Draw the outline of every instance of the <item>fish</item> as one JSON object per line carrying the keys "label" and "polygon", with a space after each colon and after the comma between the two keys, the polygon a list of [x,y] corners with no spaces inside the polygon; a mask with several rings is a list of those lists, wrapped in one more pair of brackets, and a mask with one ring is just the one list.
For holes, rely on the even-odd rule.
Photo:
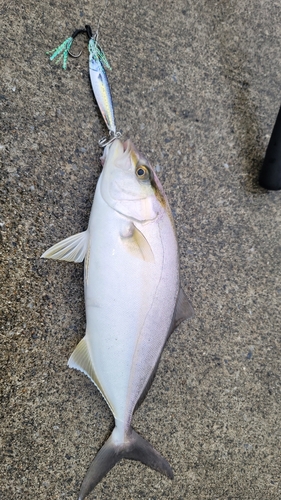
{"label": "fish", "polygon": [[102,159],[103,168],[97,184],[87,230],[69,237],[53,246],[43,254],[42,258],[79,262],[84,261],[84,285],[86,316],[86,333],[69,358],[68,366],[79,370],[89,377],[98,389],[107,403],[115,419],[115,428],[90,465],[81,486],[79,500],[84,500],[102,479],[122,458],[139,461],[172,479],[173,471],[168,461],[134,430],[131,424],[134,412],[143,401],[152,383],[165,345],[172,332],[182,321],[194,315],[193,307],[180,286],[178,245],[173,218],[165,192],[150,162],[138,151],[130,140],[116,139],[105,147]]}

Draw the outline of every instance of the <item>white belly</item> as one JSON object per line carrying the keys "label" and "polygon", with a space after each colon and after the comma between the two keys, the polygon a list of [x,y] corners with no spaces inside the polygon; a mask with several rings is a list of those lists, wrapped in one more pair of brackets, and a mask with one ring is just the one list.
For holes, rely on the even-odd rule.
{"label": "white belly", "polygon": [[172,319],[179,287],[177,244],[171,221],[165,212],[158,221],[142,224],[133,222],[148,241],[154,256],[154,260],[146,261],[132,253],[120,235],[130,220],[109,207],[101,197],[98,183],[89,224],[89,249],[85,264],[85,298],[87,323],[86,336],[92,363],[102,391],[111,408],[116,419],[124,422],[128,421],[162,351]]}

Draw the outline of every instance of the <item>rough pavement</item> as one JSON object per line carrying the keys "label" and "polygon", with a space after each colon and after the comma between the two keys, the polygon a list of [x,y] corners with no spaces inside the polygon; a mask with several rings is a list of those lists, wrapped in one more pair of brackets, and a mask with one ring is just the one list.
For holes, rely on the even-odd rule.
{"label": "rough pavement", "polygon": [[[113,500],[161,499],[182,500],[280,500],[281,496],[280,414],[281,192],[269,192],[259,187],[256,180],[280,103],[281,65],[281,17],[279,1],[266,0],[112,1],[101,22],[100,41],[114,70],[109,75],[115,106],[117,125],[160,170],[159,175],[170,201],[178,230],[183,288],[192,299],[197,317],[181,325],[169,340],[149,395],[134,417],[133,426],[168,459],[176,474],[173,482],[137,462],[121,461],[97,487],[88,499]],[[57,46],[76,28],[88,23],[95,27],[103,4],[93,0],[57,2],[1,0],[1,177],[1,322],[1,374],[3,395],[1,433],[4,458],[1,465],[1,498],[8,500],[77,500],[79,488],[89,464],[114,425],[111,413],[95,387],[84,375],[67,368],[67,359],[84,333],[83,265],[39,260],[43,251],[58,241],[86,228],[100,166],[98,141],[106,131],[95,104],[88,79],[86,40],[80,37],[72,51],[84,50],[80,59],[70,59],[66,72],[50,62],[44,52]]]}

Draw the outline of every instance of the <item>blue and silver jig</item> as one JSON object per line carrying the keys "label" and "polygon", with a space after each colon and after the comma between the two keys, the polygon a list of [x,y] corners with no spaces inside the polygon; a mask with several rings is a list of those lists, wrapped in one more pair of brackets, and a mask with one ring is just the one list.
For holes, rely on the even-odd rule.
{"label": "blue and silver jig", "polygon": [[89,41],[88,45],[89,55],[89,71],[91,84],[93,92],[99,108],[109,132],[109,138],[107,137],[102,138],[99,142],[100,147],[104,147],[121,135],[121,133],[116,131],[116,126],[115,121],[113,104],[109,85],[105,68],[112,70],[103,51],[97,40],[98,38],[98,31],[93,35],[91,27],[87,24],[84,28],[75,30],[71,37],[67,38],[63,43],[53,50],[46,54],[51,54],[50,59],[52,61],[58,57],[56,63],[63,62],[62,66],[64,70],[67,68],[68,55],[74,57],[78,57],[81,55],[82,51],[77,55],[72,54],[70,51],[73,41],[79,33],[85,33],[88,37]]}

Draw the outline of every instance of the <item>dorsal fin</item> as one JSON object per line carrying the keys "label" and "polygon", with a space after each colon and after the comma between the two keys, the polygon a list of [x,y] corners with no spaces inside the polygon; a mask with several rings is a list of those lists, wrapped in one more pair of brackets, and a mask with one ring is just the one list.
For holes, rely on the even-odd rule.
{"label": "dorsal fin", "polygon": [[179,291],[179,292],[175,309],[174,324],[174,328],[176,328],[183,320],[192,318],[194,315],[194,310],[192,305],[182,289],[181,287]]}
{"label": "dorsal fin", "polygon": [[[169,338],[171,334],[177,327],[180,323],[186,319],[191,319],[194,315],[194,311],[191,303],[181,288],[180,288],[175,308],[173,317],[170,328],[167,335],[166,342]],[[134,411],[136,411],[142,403],[153,382],[160,360],[162,352],[161,352],[152,372],[138,400],[135,406]],[[165,343],[163,347],[164,348],[166,343]]]}
{"label": "dorsal fin", "polygon": [[172,321],[170,327],[167,337],[167,339],[169,338],[172,333],[177,327],[180,323],[186,319],[191,319],[194,315],[194,310],[192,305],[182,289],[180,287],[177,300]]}

